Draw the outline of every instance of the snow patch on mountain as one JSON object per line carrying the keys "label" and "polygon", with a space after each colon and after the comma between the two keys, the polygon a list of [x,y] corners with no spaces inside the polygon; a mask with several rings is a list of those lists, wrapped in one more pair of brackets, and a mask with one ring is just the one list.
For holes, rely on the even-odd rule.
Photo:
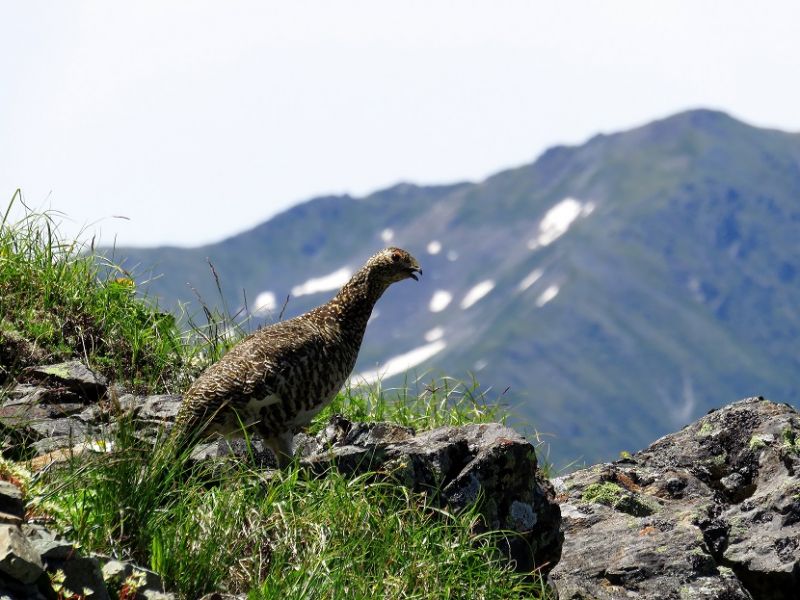
{"label": "snow patch on mountain", "polygon": [[477,372],[483,370],[487,365],[488,367],[488,361],[484,359],[478,359],[473,365],[473,370]]}
{"label": "snow patch on mountain", "polygon": [[549,302],[557,296],[560,290],[559,285],[551,285],[541,293],[536,301],[536,306],[541,307]]}
{"label": "snow patch on mountain", "polygon": [[254,303],[253,314],[261,316],[269,313],[277,308],[277,300],[275,294],[271,291],[264,291],[257,295]]}
{"label": "snow patch on mountain", "polygon": [[692,276],[689,280],[687,286],[691,294],[695,301],[702,303],[705,301],[705,295],[704,297],[702,282],[696,276]]}
{"label": "snow patch on mountain", "polygon": [[436,327],[431,329],[425,333],[424,338],[427,342],[433,342],[442,338],[444,334],[444,329],[441,327]]}
{"label": "snow patch on mountain", "polygon": [[528,248],[532,250],[548,245],[564,234],[578,217],[586,216],[594,210],[594,204],[590,202],[583,203],[574,198],[567,197],[549,209],[540,222],[536,237],[532,238],[528,241]]}
{"label": "snow patch on mountain", "polygon": [[452,294],[445,290],[437,290],[432,297],[429,304],[429,310],[434,313],[443,311],[448,306],[452,300]]}
{"label": "snow patch on mountain", "polygon": [[524,291],[536,282],[543,274],[543,270],[538,268],[537,268],[524,278],[520,283],[518,287],[518,291]]}
{"label": "snow patch on mountain", "polygon": [[291,293],[295,297],[328,291],[337,290],[343,286],[348,281],[352,274],[352,270],[347,267],[343,267],[325,276],[310,279],[303,283],[292,288]]}
{"label": "snow patch on mountain", "polygon": [[387,360],[378,368],[355,375],[352,379],[357,384],[370,384],[381,379],[386,379],[400,373],[405,372],[417,366],[446,348],[446,342],[443,340],[439,340],[416,348],[400,355],[398,355]]}
{"label": "snow patch on mountain", "polygon": [[495,284],[493,280],[489,279],[479,283],[469,290],[462,300],[460,305],[462,309],[466,309],[470,307],[486,295],[494,288]]}

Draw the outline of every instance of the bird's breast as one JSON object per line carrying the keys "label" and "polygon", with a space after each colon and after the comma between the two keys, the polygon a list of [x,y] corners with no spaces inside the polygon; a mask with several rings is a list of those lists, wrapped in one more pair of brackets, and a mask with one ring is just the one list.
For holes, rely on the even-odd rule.
{"label": "bird's breast", "polygon": [[283,401],[282,397],[275,393],[260,397],[250,397],[240,403],[236,408],[238,417],[245,426],[249,426],[255,423],[263,420],[265,414],[273,409]]}

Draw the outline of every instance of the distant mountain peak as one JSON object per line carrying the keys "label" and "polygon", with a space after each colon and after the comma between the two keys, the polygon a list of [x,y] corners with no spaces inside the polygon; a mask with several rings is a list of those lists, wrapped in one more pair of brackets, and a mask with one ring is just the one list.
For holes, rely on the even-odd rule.
{"label": "distant mountain peak", "polygon": [[700,107],[679,112],[661,120],[674,122],[685,121],[694,124],[713,123],[724,122],[739,121],[727,113],[720,110]]}
{"label": "distant mountain peak", "polygon": [[649,131],[661,136],[667,132],[673,135],[682,135],[688,132],[716,135],[730,135],[735,130],[741,131],[748,130],[752,131],[759,129],[738,119],[723,111],[705,108],[698,108],[688,110],[651,122],[631,131]]}

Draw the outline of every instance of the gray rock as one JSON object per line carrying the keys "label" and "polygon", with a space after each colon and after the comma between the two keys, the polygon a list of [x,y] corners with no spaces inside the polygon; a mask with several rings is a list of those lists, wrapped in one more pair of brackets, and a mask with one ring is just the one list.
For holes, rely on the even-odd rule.
{"label": "gray rock", "polygon": [[333,466],[345,474],[372,472],[381,473],[415,490],[427,492],[443,505],[453,509],[461,509],[482,498],[483,529],[510,530],[520,535],[509,536],[504,548],[518,569],[527,571],[535,567],[546,573],[558,562],[562,540],[559,509],[551,486],[538,472],[534,448],[523,436],[500,424],[467,425],[460,427],[442,427],[415,435],[412,429],[387,423],[353,423],[342,417],[334,417],[327,428],[315,438],[305,439],[298,450],[304,464],[321,473]]}
{"label": "gray rock", "polygon": [[9,399],[3,402],[2,409],[0,415],[3,419],[11,419],[16,418],[24,421],[39,418],[59,418],[72,415],[84,410],[83,398],[63,389],[56,388],[34,387],[24,384],[19,384],[12,392]]}
{"label": "gray rock", "polygon": [[65,540],[36,540],[31,542],[34,548],[40,555],[44,561],[51,560],[68,560],[76,556],[78,551],[72,543]]}
{"label": "gray rock", "polygon": [[72,439],[73,443],[82,440],[85,436],[87,429],[85,425],[76,419],[68,418],[52,418],[38,420],[30,423],[28,427],[35,432],[42,438],[61,438]]}
{"label": "gray rock", "polygon": [[[141,596],[137,596],[137,598],[141,598],[143,600],[176,600],[176,595],[172,593],[168,592],[164,592],[155,590],[145,589],[141,594]],[[244,598],[246,599],[246,595]]]}
{"label": "gray rock", "polygon": [[[142,583],[134,597],[138,600],[174,600],[174,595],[164,592],[162,580],[158,574],[125,561],[109,560],[105,557],[91,556],[81,556],[72,543],[40,524],[24,524],[21,529],[36,552],[40,554],[46,569],[51,574],[61,570],[64,574],[64,579],[57,585],[79,594],[87,593],[86,597],[92,599],[102,599],[109,598],[109,588],[117,594],[127,578],[135,572],[142,574]],[[101,561],[106,564],[100,569]]]}
{"label": "gray rock", "polygon": [[[86,431],[86,425],[72,416],[84,409],[83,400],[74,393],[21,384],[15,388],[10,401],[4,402],[0,409],[0,430],[4,435],[4,454],[15,459],[27,458],[30,450],[38,454],[69,443],[59,439],[72,437],[74,441],[82,439]],[[41,441],[38,447],[33,444]]]}
{"label": "gray rock", "polygon": [[561,561],[551,574],[562,598],[616,598],[631,594],[638,598],[706,598],[787,600],[800,598],[800,416],[793,408],[751,397],[714,412],[678,432],[664,437],[631,458],[578,471],[554,482],[562,508],[565,541]]}
{"label": "gray rock", "polygon": [[0,571],[10,578],[24,584],[29,584],[35,582],[43,572],[43,566],[39,556],[22,532],[19,526],[8,524],[0,524]]}
{"label": "gray rock", "polygon": [[[33,450],[34,454],[38,456],[53,452],[57,450],[70,448],[79,445],[87,439],[84,433],[77,435],[70,433],[72,429],[67,429],[67,435],[55,435],[52,437],[46,437],[30,444],[31,449]],[[63,432],[64,425],[58,425],[53,428],[53,433]]]}
{"label": "gray rock", "polygon": [[0,480],[0,522],[17,524],[21,523],[25,513],[22,491],[15,485],[9,482]]}
{"label": "gray rock", "polygon": [[205,443],[197,445],[191,452],[191,461],[196,462],[209,460],[222,461],[233,458],[259,468],[273,468],[277,467],[277,461],[271,450],[265,446],[261,438],[252,437],[249,445],[244,439],[238,438],[225,439],[221,438]]}
{"label": "gray rock", "polygon": [[103,412],[97,403],[84,408],[81,412],[77,413],[74,417],[82,423],[88,425],[94,425],[103,422]]}
{"label": "gray rock", "polygon": [[143,400],[138,410],[138,414],[141,419],[154,421],[172,424],[179,410],[182,400],[182,395],[172,394],[146,396]]}
{"label": "gray rock", "polygon": [[29,402],[24,402],[4,403],[0,408],[0,423],[6,430],[12,430],[19,435],[23,434],[38,440],[41,436],[29,427],[31,423],[44,422],[52,417],[50,409],[45,405],[33,401]]}
{"label": "gray rock", "polygon": [[133,572],[133,567],[129,563],[117,560],[110,560],[104,564],[101,570],[105,581],[115,580],[120,583]]}
{"label": "gray rock", "polygon": [[146,598],[153,600],[164,597],[164,600],[168,597],[174,597],[164,592],[164,586],[161,577],[156,573],[138,566],[126,561],[110,560],[103,565],[102,570],[103,577],[108,587],[115,590],[119,590],[126,580],[135,572],[141,576],[143,580],[138,588],[135,597],[138,600],[142,600]]}
{"label": "gray rock", "polygon": [[48,388],[24,383],[19,383],[7,392],[7,398],[4,403],[4,406],[10,406],[18,404],[35,404],[47,398],[49,392]]}
{"label": "gray rock", "polygon": [[144,397],[126,393],[118,394],[112,391],[108,393],[105,400],[97,404],[94,404],[84,408],[80,413],[74,416],[84,423],[92,425],[96,425],[108,423],[112,423],[122,415],[133,413],[136,414],[143,404]]}
{"label": "gray rock", "polygon": [[53,600],[57,597],[48,588],[46,580],[46,576],[42,576],[37,582],[25,584],[8,578],[0,571],[0,600]]}
{"label": "gray rock", "polygon": [[51,365],[30,367],[24,370],[25,375],[29,380],[53,386],[64,387],[88,401],[95,401],[99,399],[105,394],[107,387],[107,381],[105,377],[87,366],[78,359],[66,362]]}
{"label": "gray rock", "polygon": [[21,527],[22,531],[43,561],[63,560],[67,560],[77,555],[77,550],[73,544],[65,539],[63,536],[48,529],[42,525],[38,524],[25,523]]}
{"label": "gray rock", "polygon": [[117,396],[116,404],[123,413],[129,413],[138,411],[143,406],[145,397],[127,393]]}
{"label": "gray rock", "polygon": [[63,586],[75,593],[84,594],[87,600],[111,600],[100,569],[99,560],[94,557],[77,556],[65,561],[47,561],[48,571],[52,570],[61,569],[65,575]]}
{"label": "gray rock", "polygon": [[164,433],[172,428],[176,416],[182,402],[182,396],[175,394],[164,394],[162,395],[140,396],[128,395],[120,399],[123,407],[128,407],[125,412],[131,412],[135,417],[137,429],[136,436],[140,439],[154,444]]}

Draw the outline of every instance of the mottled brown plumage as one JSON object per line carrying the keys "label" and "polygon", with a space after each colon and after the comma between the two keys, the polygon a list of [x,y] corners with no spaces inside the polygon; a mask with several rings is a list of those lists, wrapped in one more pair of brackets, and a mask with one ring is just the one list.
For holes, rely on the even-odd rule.
{"label": "mottled brown plumage", "polygon": [[243,426],[254,429],[275,452],[282,466],[291,458],[292,435],[306,425],[339,391],[354,367],[369,317],[376,302],[391,284],[422,273],[418,263],[407,251],[392,247],[376,253],[329,302],[295,318],[268,326],[252,334],[237,344],[219,361],[204,371],[187,391],[177,418],[175,430],[183,445],[201,436],[241,432]]}

